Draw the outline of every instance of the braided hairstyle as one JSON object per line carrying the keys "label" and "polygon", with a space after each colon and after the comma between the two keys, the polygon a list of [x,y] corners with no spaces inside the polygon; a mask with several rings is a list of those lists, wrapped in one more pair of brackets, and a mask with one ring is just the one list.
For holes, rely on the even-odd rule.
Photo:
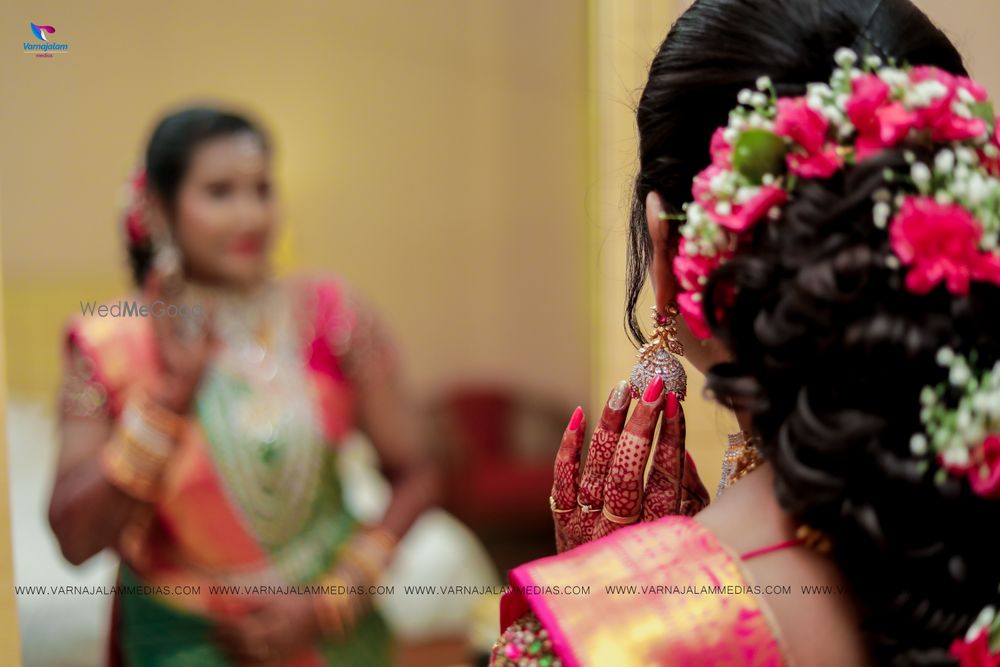
{"label": "braided hairstyle", "polygon": [[772,79],[780,96],[804,95],[807,83],[829,80],[837,48],[851,45],[860,54],[870,53],[914,65],[933,65],[954,74],[966,74],[961,56],[944,34],[909,0],[697,0],[674,24],[652,61],[648,79],[638,104],[639,163],[630,215],[626,328],[637,342],[645,342],[635,312],[651,257],[651,245],[646,224],[645,200],[650,190],[659,193],[668,209],[676,213],[691,199],[691,182],[709,163],[709,141],[714,130],[724,124],[741,88],[753,88],[755,80],[764,74]]}
{"label": "braided hairstyle", "polygon": [[[173,222],[177,194],[196,149],[207,141],[242,133],[251,133],[260,141],[265,150],[269,150],[269,139],[262,128],[241,114],[213,107],[188,107],[169,114],[160,120],[149,139],[145,154],[145,189],[156,195],[164,204],[169,220]],[[142,286],[152,265],[154,250],[152,240],[148,232],[144,234],[127,236],[127,252],[135,284]]]}

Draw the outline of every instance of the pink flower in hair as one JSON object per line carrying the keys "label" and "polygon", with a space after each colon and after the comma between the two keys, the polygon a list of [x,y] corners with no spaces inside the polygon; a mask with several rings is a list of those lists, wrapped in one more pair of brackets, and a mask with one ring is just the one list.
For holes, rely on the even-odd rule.
{"label": "pink flower in hair", "polygon": [[969,469],[967,474],[973,491],[980,496],[992,500],[1000,499],[1000,435],[990,434],[984,441],[981,448],[982,461],[980,465],[973,464]]}
{"label": "pink flower in hair", "polygon": [[988,634],[984,629],[973,641],[968,642],[963,639],[954,640],[948,652],[959,661],[959,667],[1000,667],[1000,655],[994,655],[990,653]]}
{"label": "pink flower in hair", "polygon": [[713,165],[728,169],[731,167],[731,163],[732,147],[725,137],[726,127],[718,127],[711,138],[710,151]]}
{"label": "pink flower in hair", "polygon": [[673,266],[674,273],[682,289],[700,291],[702,287],[701,279],[709,276],[712,271],[720,265],[726,258],[720,256],[710,257],[703,255],[688,255],[682,245],[674,259]]}
{"label": "pink flower in hair", "polygon": [[952,642],[948,653],[959,661],[959,667],[1000,667],[1000,653],[991,651],[990,638],[990,632],[995,612],[989,608],[983,612],[988,615],[984,624],[978,619],[970,630],[972,637],[957,638]]}
{"label": "pink flower in hair", "polygon": [[972,140],[985,134],[988,128],[986,121],[976,116],[959,114],[956,110],[956,103],[983,102],[988,99],[986,92],[980,85],[965,77],[956,77],[935,67],[924,66],[914,68],[911,73],[911,80],[915,83],[937,82],[942,90],[927,103],[915,109],[920,127],[930,130],[931,140],[937,142]]}
{"label": "pink flower in hair", "polygon": [[926,294],[943,281],[950,292],[960,296],[968,293],[970,280],[982,281],[1000,285],[1000,260],[991,253],[985,253],[978,249],[983,230],[970,212],[957,204],[940,204],[930,197],[912,196],[906,198],[890,227],[890,241],[893,251],[903,264],[909,267],[906,279],[906,287],[915,294]]}
{"label": "pink flower in hair", "polygon": [[[986,149],[979,150],[979,158],[981,163],[989,174],[994,177],[1000,178],[1000,131],[992,132]],[[994,120],[994,127],[1000,130],[1000,116]]]}
{"label": "pink flower in hair", "polygon": [[684,292],[678,295],[677,300],[678,308],[685,322],[688,326],[694,336],[702,340],[709,338],[711,333],[704,315],[700,292],[695,291],[693,292]]}
{"label": "pink flower in hair", "polygon": [[796,145],[786,156],[787,165],[792,173],[805,178],[828,178],[842,166],[842,160],[836,149],[836,144],[827,139],[829,131],[829,121],[823,114],[809,106],[804,97],[779,99],[777,103],[777,115],[775,121],[775,133],[792,141]]}
{"label": "pink flower in hair", "polygon": [[131,245],[142,243],[149,238],[149,230],[145,227],[143,206],[147,177],[145,169],[141,168],[134,174],[130,182],[129,203],[125,218],[125,227],[128,240]]}
{"label": "pink flower in hair", "polygon": [[732,232],[741,233],[749,229],[769,212],[772,207],[784,205],[788,197],[787,192],[781,188],[773,185],[758,187],[756,191],[747,201],[740,203],[732,201],[720,201],[712,189],[712,182],[714,178],[725,174],[728,170],[717,165],[711,165],[696,176],[692,190],[694,200],[702,206],[713,221]]}
{"label": "pink flower in hair", "polygon": [[865,74],[852,81],[852,94],[845,106],[846,114],[858,132],[855,148],[857,161],[861,161],[887,148],[893,147],[902,141],[916,124],[918,119],[916,114],[906,109],[901,102],[891,100],[891,88],[877,74]]}

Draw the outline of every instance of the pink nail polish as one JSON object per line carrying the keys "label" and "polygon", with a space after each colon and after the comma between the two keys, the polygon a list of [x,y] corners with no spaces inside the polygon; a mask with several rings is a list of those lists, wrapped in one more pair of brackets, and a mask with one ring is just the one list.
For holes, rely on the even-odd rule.
{"label": "pink nail polish", "polygon": [[672,419],[677,416],[679,403],[675,392],[669,392],[667,397],[666,406],[666,416],[668,419]]}
{"label": "pink nail polish", "polygon": [[583,420],[584,414],[582,408],[578,406],[573,413],[570,421],[568,427],[568,431],[574,432],[578,430]]}
{"label": "pink nail polish", "polygon": [[651,403],[657,400],[661,394],[663,389],[663,382],[661,378],[657,376],[648,385],[642,397],[644,402]]}

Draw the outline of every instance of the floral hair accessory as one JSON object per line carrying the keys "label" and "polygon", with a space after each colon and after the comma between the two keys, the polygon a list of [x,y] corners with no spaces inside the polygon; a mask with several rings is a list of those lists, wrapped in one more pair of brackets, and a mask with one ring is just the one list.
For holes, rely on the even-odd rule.
{"label": "floral hair accessory", "polygon": [[[921,296],[941,287],[957,297],[968,295],[972,282],[1000,286],[1000,144],[995,113],[984,89],[973,80],[932,67],[898,67],[871,55],[860,60],[854,51],[843,47],[834,55],[838,66],[827,83],[808,84],[805,96],[780,98],[767,76],[756,80],[755,90],[742,90],[725,126],[715,131],[710,145],[711,164],[694,178],[691,202],[684,207],[681,241],[672,266],[680,289],[676,302],[693,335],[704,339],[711,335],[704,309],[704,290],[712,273],[738,253],[758,225],[780,221],[782,207],[794,197],[800,179],[827,179],[851,165],[862,163],[888,149],[902,149],[907,167],[884,172],[885,186],[873,194],[872,223],[877,230],[884,230],[891,252],[885,261],[888,269],[904,272],[906,291]],[[938,352],[937,363],[948,370],[948,380],[922,389],[920,417],[924,430],[912,436],[908,445],[923,471],[937,464],[936,481],[942,484],[949,475],[965,479],[976,496],[1000,500],[1000,361],[987,370],[978,368],[975,351],[964,357],[945,347]],[[963,638],[952,643],[951,653],[963,667],[1000,667],[1000,616],[988,606]],[[724,304],[732,294],[731,287],[716,300]]]}
{"label": "floral hair accessory", "polygon": [[989,606],[984,609],[969,629],[964,639],[955,639],[950,648],[949,653],[958,660],[960,667],[1000,667],[1000,617],[993,606]]}
{"label": "floral hair accessory", "polygon": [[834,55],[838,66],[828,83],[809,84],[806,96],[780,98],[768,77],[758,79],[755,90],[742,90],[727,125],[715,131],[711,144],[711,164],[693,180],[693,201],[686,205],[679,249],[673,266],[681,291],[676,301],[693,334],[706,339],[710,334],[703,308],[703,290],[711,273],[735,254],[743,240],[761,221],[779,219],[781,207],[792,197],[798,179],[827,179],[850,164],[857,164],[887,149],[906,145],[941,146],[933,165],[924,164],[908,153],[909,173],[886,173],[896,193],[886,189],[877,195],[872,214],[877,227],[888,230],[893,255],[888,259],[894,268],[906,269],[906,289],[921,295],[943,284],[952,294],[965,295],[974,280],[1000,285],[1000,141],[995,130],[997,120],[984,89],[974,81],[933,67],[897,68],[869,55],[860,64],[854,51],[844,48]]}
{"label": "floral hair accessory", "polygon": [[975,354],[968,359],[955,353],[949,348],[942,348],[937,355],[937,363],[949,371],[947,380],[935,386],[925,386],[921,392],[921,407],[920,418],[925,430],[910,437],[910,448],[913,455],[923,459],[933,458],[940,467],[937,479],[942,482],[947,474],[966,477],[974,493],[985,498],[1000,499],[1000,361],[991,370],[980,372],[975,371]]}
{"label": "floral hair accessory", "polygon": [[150,233],[146,225],[144,217],[145,192],[147,179],[146,169],[140,166],[129,180],[126,186],[126,202],[124,218],[124,227],[127,239],[130,245],[136,245],[144,242],[150,238]]}

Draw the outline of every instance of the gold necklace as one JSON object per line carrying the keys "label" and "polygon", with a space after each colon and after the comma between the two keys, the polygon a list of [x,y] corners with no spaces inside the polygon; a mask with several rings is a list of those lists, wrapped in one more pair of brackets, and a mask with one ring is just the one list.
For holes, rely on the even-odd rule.
{"label": "gold necklace", "polygon": [[[724,490],[752,472],[766,461],[760,451],[760,438],[741,431],[729,436],[729,443],[723,458],[722,476],[717,492],[717,498]],[[832,549],[832,543],[825,533],[806,524],[799,522],[795,534],[795,539],[804,546],[822,555],[828,555]]]}
{"label": "gold necklace", "polygon": [[716,498],[720,495],[722,491],[760,466],[764,461],[759,449],[759,437],[751,436],[742,431],[737,433],[729,435],[729,443],[723,457],[722,473],[717,491]]}

